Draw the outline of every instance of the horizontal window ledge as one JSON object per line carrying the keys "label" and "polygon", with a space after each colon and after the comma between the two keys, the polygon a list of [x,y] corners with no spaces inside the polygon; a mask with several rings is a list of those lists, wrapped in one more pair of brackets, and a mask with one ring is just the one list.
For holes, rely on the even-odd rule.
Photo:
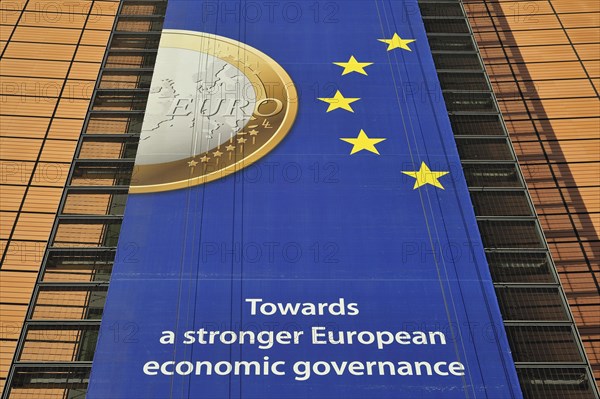
{"label": "horizontal window ledge", "polygon": [[111,192],[109,193],[120,191],[128,192],[130,187],[129,185],[102,186],[95,186],[91,185],[87,186],[83,185],[79,186],[80,185],[69,185],[64,188],[70,190],[76,190],[79,192]]}
{"label": "horizontal window ledge", "polygon": [[80,165],[84,166],[94,165],[98,166],[102,165],[106,166],[107,165],[115,164],[115,166],[122,165],[133,165],[135,161],[135,158],[106,158],[102,159],[90,158],[80,159],[82,158],[78,158],[74,160]]}
{"label": "horizontal window ledge", "polygon": [[450,36],[455,36],[472,37],[471,33],[464,33],[442,32],[427,32],[427,36],[437,37]]}
{"label": "horizontal window ledge", "polygon": [[153,72],[154,68],[143,67],[135,68],[125,68],[109,67],[105,67],[102,72]]}
{"label": "horizontal window ledge", "polygon": [[484,186],[469,186],[468,189],[471,192],[476,192],[487,191],[498,190],[511,189],[519,191],[524,190],[525,190],[525,186],[509,186],[505,187],[499,186],[488,187]]}
{"label": "horizontal window ledge", "polygon": [[503,133],[504,134],[485,135],[481,135],[463,134],[454,134],[454,137],[460,139],[476,139],[497,138],[507,138],[511,137],[507,134]]}
{"label": "horizontal window ledge", "polygon": [[104,134],[100,133],[84,133],[82,137],[89,138],[99,139],[102,141],[106,140],[115,139],[115,141],[121,141],[124,139],[139,139],[140,135],[139,133],[108,133]]}
{"label": "horizontal window ledge", "polygon": [[520,254],[524,252],[528,253],[547,254],[550,252],[547,249],[543,248],[534,248],[525,250],[525,251],[521,249],[505,248],[498,249],[494,248],[489,248],[484,250],[487,253],[492,253],[496,254],[501,253],[512,254],[510,253]]}
{"label": "horizontal window ledge", "polygon": [[[164,15],[160,14],[152,13],[154,14],[137,14],[127,13],[131,11],[127,10],[123,13],[119,13],[117,16],[121,18],[125,18],[129,19],[136,18],[150,18],[154,20],[159,20],[164,18]],[[153,3],[156,4],[161,4],[161,2],[157,2],[159,3]]]}
{"label": "horizontal window ledge", "polygon": [[[423,15],[422,18],[424,20],[451,20],[462,21],[466,21],[466,17],[462,15],[447,16],[437,15],[438,16],[432,15]],[[442,4],[444,3],[439,3]]]}
{"label": "horizontal window ledge", "polygon": [[495,111],[474,111],[468,110],[470,111],[454,111],[448,112],[449,115],[456,116],[463,116],[469,115],[473,116],[480,115],[500,115],[499,112]]}
{"label": "horizontal window ledge", "polygon": [[538,326],[542,325],[546,326],[563,327],[573,326],[573,321],[568,320],[568,321],[543,320],[535,319],[531,319],[515,320],[513,319],[509,320],[503,319],[503,324],[506,326]]}
{"label": "horizontal window ledge", "polygon": [[108,54],[121,55],[137,55],[156,54],[158,50],[157,48],[146,48],[132,49],[114,48],[110,48]]}
{"label": "horizontal window ledge", "polygon": [[121,95],[124,94],[136,94],[140,93],[141,94],[146,94],[150,92],[149,88],[135,88],[131,89],[127,88],[123,89],[116,89],[110,88],[106,89],[100,88],[96,90],[96,94],[108,95],[113,94]]}
{"label": "horizontal window ledge", "polygon": [[564,363],[556,362],[514,362],[516,368],[521,369],[538,369],[543,368],[541,369],[548,368],[573,368],[578,369],[583,367],[587,367],[587,363],[583,362],[579,363],[575,362],[568,362]]}
{"label": "horizontal window ledge", "polygon": [[523,187],[508,187],[504,188],[500,187],[468,187],[469,192],[521,192],[525,193],[528,191]]}
{"label": "horizontal window ledge", "polygon": [[[493,282],[494,288],[510,288],[514,287],[519,288],[557,288],[562,286],[557,282],[553,283],[543,282],[538,283],[524,282],[512,282],[508,283],[502,282]],[[504,321],[508,323],[514,322],[514,319],[509,321]]]}
{"label": "horizontal window ledge", "polygon": [[131,31],[133,32],[125,31],[115,31],[117,32],[113,32],[113,37],[119,39],[131,37],[139,37],[152,36],[156,36],[158,37],[163,33],[161,32],[152,31],[148,32],[139,32]]}
{"label": "horizontal window ledge", "polygon": [[442,86],[442,92],[451,94],[454,93],[464,94],[466,93],[474,95],[481,94],[490,94],[494,92],[490,89],[476,90],[464,89],[466,90],[456,89],[444,89]]}
{"label": "horizontal window ledge", "polygon": [[98,116],[144,116],[146,110],[116,110],[112,111],[108,110],[92,110],[87,114],[92,118]]}
{"label": "horizontal window ledge", "polygon": [[138,143],[139,134],[85,134],[81,137],[85,143],[100,143],[104,142],[117,143],[131,142]]}
{"label": "horizontal window ledge", "polygon": [[[157,23],[158,26],[154,27],[151,27],[153,26],[146,28],[149,30],[143,30],[139,27],[133,26],[134,27],[121,26],[116,28],[115,33],[123,32],[126,33],[145,33],[143,34],[155,32],[161,33],[162,31],[162,24]],[[137,21],[120,21],[120,24],[127,23],[131,24],[132,22],[134,23]],[[145,21],[138,21],[141,22],[147,22]]]}
{"label": "horizontal window ledge", "polygon": [[84,194],[88,193],[97,194],[128,194],[128,186],[98,186],[94,187],[78,186],[69,186],[64,189],[68,193],[75,193],[79,194],[80,193]]}
{"label": "horizontal window ledge", "polygon": [[466,73],[484,72],[483,66],[482,68],[468,69],[464,69],[458,68],[454,69],[450,68],[436,68],[437,72],[440,73],[461,73],[468,74]]}
{"label": "horizontal window ledge", "polygon": [[517,321],[509,320],[511,321],[504,320],[503,323],[504,325],[510,327],[517,326],[532,327],[530,326],[539,327],[572,327],[574,322],[570,321],[541,321],[537,320],[525,321]]}
{"label": "horizontal window ledge", "polygon": [[506,165],[517,165],[517,163],[513,160],[471,160],[473,159],[465,160],[461,159],[461,163],[464,165],[495,165],[499,164]]}
{"label": "horizontal window ledge", "polygon": [[95,289],[102,290],[108,287],[109,283],[105,281],[100,282],[42,282],[38,283],[39,290],[54,291],[93,290]]}
{"label": "horizontal window ledge", "polygon": [[159,14],[144,15],[142,14],[129,14],[131,15],[118,14],[117,17],[120,20],[137,20],[135,19],[144,20],[160,20],[164,19],[164,16]]}
{"label": "horizontal window ledge", "polygon": [[89,252],[98,251],[109,251],[116,252],[117,246],[101,246],[95,247],[87,246],[89,247],[77,246],[70,247],[66,246],[50,246],[47,251],[63,251],[67,252],[69,251],[73,252],[84,251],[91,251]]}
{"label": "horizontal window ledge", "polygon": [[98,223],[116,221],[122,221],[123,217],[122,215],[91,215],[87,214],[79,215],[66,215],[62,214],[57,216],[57,220],[62,223]]}
{"label": "horizontal window ledge", "polygon": [[103,166],[110,165],[118,166],[123,165],[131,165],[136,161],[133,159],[124,159],[118,158],[120,159],[75,159],[75,163],[88,166],[93,165]]}
{"label": "horizontal window ledge", "polygon": [[58,254],[68,254],[66,255],[75,254],[89,254],[90,252],[99,253],[114,252],[116,248],[112,247],[106,247],[102,248],[94,247],[84,248],[86,247],[81,247],[76,249],[54,248],[49,248],[48,251],[49,253]]}
{"label": "horizontal window ledge", "polygon": [[511,216],[507,215],[507,216],[502,215],[498,216],[480,216],[476,215],[476,220],[481,221],[529,221],[533,222],[537,221],[537,217],[533,216]]}
{"label": "horizontal window ledge", "polygon": [[[41,369],[50,368],[54,369],[58,367],[62,367],[70,369],[75,368],[91,368],[93,362],[89,361],[60,362],[34,362],[18,361],[14,363],[15,368],[19,368],[23,369],[28,368],[37,368]],[[42,369],[38,371],[43,371]]]}
{"label": "horizontal window ledge", "polygon": [[26,320],[25,325],[25,329],[41,329],[64,330],[70,330],[79,328],[94,327],[99,327],[102,320],[91,320],[46,320],[42,321],[32,320]]}
{"label": "horizontal window ledge", "polygon": [[505,165],[517,165],[516,161],[510,160],[487,160],[471,159],[467,159],[465,160],[461,160],[462,165],[463,164],[472,165],[479,165],[483,164],[494,165],[500,164]]}

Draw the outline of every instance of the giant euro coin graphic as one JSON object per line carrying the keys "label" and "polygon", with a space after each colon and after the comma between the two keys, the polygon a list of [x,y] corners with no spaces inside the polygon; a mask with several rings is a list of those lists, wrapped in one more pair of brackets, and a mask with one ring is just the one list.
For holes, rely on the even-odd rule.
{"label": "giant euro coin graphic", "polygon": [[139,143],[130,193],[143,193],[173,190],[211,182],[236,172],[260,159],[277,146],[290,130],[297,113],[298,103],[297,92],[291,79],[284,69],[268,56],[247,45],[228,38],[204,33],[180,30],[163,30]]}

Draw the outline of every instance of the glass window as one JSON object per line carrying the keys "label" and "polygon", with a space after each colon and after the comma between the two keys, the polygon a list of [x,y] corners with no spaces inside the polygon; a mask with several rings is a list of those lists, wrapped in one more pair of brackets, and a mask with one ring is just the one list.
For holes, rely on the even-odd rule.
{"label": "glass window", "polygon": [[479,216],[533,216],[533,212],[526,195],[524,191],[472,191],[471,196],[476,214]]}
{"label": "glass window", "polygon": [[451,54],[445,53],[434,53],[433,56],[436,67],[439,70],[449,69],[452,70],[475,70],[479,71],[483,69],[479,58],[476,53]]}
{"label": "glass window", "polygon": [[525,398],[566,399],[592,399],[596,397],[591,386],[592,383],[585,368],[581,367],[573,367],[571,368],[518,368],[517,371],[521,385],[522,390]]}
{"label": "glass window", "polygon": [[525,326],[520,326],[508,325],[506,329],[514,361],[517,362],[560,362],[575,363],[583,361],[575,336],[570,326],[535,325]]}
{"label": "glass window", "polygon": [[502,314],[504,320],[528,320],[551,321],[570,321],[567,313],[558,288],[554,287],[541,288],[535,287],[497,287],[496,291]]}
{"label": "glass window", "polygon": [[423,18],[425,28],[428,33],[468,33],[470,32],[468,24],[464,18]]}
{"label": "glass window", "polygon": [[518,252],[509,252],[505,253],[499,252],[490,252],[486,254],[492,277],[494,282],[519,283],[551,283],[555,282],[555,278],[551,271],[551,265],[547,253],[525,252],[520,251]]}
{"label": "glass window", "polygon": [[469,73],[449,72],[440,72],[438,75],[443,90],[455,90],[459,91],[463,90],[478,91],[489,91],[490,89],[484,73],[482,72]]}
{"label": "glass window", "polygon": [[461,160],[493,160],[497,161],[504,160],[514,160],[513,154],[511,150],[509,142],[503,138],[498,139],[490,138],[484,138],[480,139],[476,138],[456,138],[456,141]]}
{"label": "glass window", "polygon": [[471,36],[465,35],[444,35],[428,34],[428,39],[430,47],[432,51],[459,51],[463,52],[468,51],[475,51],[475,47],[473,42]]}
{"label": "glass window", "polygon": [[459,115],[450,115],[451,124],[455,135],[500,135],[504,136],[505,132],[499,115],[473,115],[461,114]]}
{"label": "glass window", "polygon": [[516,166],[513,164],[463,164],[463,168],[467,182],[469,187],[523,187]]}
{"label": "glass window", "polygon": [[485,248],[538,248],[543,249],[545,246],[538,229],[537,223],[533,221],[511,221],[486,220],[478,222],[479,226]]}

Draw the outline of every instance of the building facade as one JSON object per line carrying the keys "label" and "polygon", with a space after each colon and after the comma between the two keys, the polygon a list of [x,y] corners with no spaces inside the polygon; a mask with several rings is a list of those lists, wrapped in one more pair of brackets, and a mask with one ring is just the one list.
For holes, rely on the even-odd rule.
{"label": "building facade", "polygon": [[[595,2],[539,1],[520,2],[454,1],[421,1],[420,6],[476,213],[522,388],[526,397],[595,398],[599,367],[599,241],[599,120],[598,110],[600,10]],[[2,2],[2,132],[1,161],[3,254],[0,271],[2,328],[0,372],[6,398],[49,397],[84,398],[135,154],[166,5],[163,1],[125,0],[120,3],[100,1],[75,3]],[[132,326],[117,326],[115,333],[128,335]]]}

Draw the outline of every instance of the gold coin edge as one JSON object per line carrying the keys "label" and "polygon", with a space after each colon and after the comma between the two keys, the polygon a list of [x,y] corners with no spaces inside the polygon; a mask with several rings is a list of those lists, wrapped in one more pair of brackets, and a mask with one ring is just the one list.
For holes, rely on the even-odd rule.
{"label": "gold coin edge", "polygon": [[[296,88],[289,74],[277,62],[267,55],[259,50],[251,46],[223,36],[192,31],[166,29],[162,31],[161,45],[164,37],[175,35],[181,35],[220,40],[233,45],[238,46],[243,45],[245,50],[252,52],[269,65],[269,66],[281,80],[286,90],[287,96],[287,102],[286,113],[281,124],[271,138],[261,147],[248,156],[233,164],[225,168],[201,176],[174,182],[152,185],[131,185],[129,189],[129,193],[134,194],[139,194],[170,191],[201,185],[220,179],[237,172],[251,165],[261,159],[270,152],[286,137],[294,123],[297,116],[298,108],[298,100]],[[295,98],[296,102],[290,101]]]}

